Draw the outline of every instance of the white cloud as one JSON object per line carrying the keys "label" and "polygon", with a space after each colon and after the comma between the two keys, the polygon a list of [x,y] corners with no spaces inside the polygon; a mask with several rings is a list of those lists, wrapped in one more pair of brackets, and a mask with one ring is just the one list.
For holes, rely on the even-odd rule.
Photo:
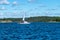
{"label": "white cloud", "polygon": [[7,9],[3,6],[0,10],[4,10]]}
{"label": "white cloud", "polygon": [[10,3],[6,0],[0,0],[0,4],[8,4]]}
{"label": "white cloud", "polygon": [[0,12],[0,16],[2,16],[4,14]]}
{"label": "white cloud", "polygon": [[18,2],[17,4],[17,1],[14,1],[12,4],[12,6],[17,6]]}
{"label": "white cloud", "polygon": [[13,5],[17,5],[17,2],[15,1],[14,0]]}
{"label": "white cloud", "polygon": [[0,18],[4,18],[4,15],[1,11],[0,14]]}

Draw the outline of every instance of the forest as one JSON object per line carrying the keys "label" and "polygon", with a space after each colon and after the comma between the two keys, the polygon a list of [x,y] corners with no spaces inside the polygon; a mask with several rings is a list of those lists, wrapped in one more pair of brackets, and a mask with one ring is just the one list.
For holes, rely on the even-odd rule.
{"label": "forest", "polygon": [[[31,22],[60,22],[60,17],[55,17],[43,16],[39,16],[35,17],[25,18],[26,21]],[[18,22],[22,21],[22,18],[5,18],[1,19],[0,17],[0,22],[3,21],[7,21]]]}

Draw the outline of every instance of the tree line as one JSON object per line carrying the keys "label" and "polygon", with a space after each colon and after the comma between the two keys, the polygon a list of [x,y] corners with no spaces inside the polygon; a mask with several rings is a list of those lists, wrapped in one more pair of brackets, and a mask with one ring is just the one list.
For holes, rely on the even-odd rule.
{"label": "tree line", "polygon": [[[25,18],[26,21],[33,22],[47,22],[51,21],[54,22],[52,21],[60,22],[60,17],[54,17],[42,16],[37,16],[39,17],[35,17]],[[11,20],[13,22],[17,22],[22,21],[22,18],[2,18],[4,19],[0,19],[0,21],[4,21]]]}

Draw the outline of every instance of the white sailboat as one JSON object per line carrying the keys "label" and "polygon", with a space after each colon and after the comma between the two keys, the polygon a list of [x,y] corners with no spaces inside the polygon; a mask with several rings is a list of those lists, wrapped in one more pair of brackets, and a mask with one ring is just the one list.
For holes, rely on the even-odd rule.
{"label": "white sailboat", "polygon": [[19,24],[31,24],[29,22],[25,21],[25,13],[22,19],[22,22]]}

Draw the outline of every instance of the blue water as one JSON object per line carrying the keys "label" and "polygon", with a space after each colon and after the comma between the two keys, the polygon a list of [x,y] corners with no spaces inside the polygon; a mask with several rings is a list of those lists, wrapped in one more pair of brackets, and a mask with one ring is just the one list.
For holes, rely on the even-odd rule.
{"label": "blue water", "polygon": [[41,22],[35,22],[30,24],[26,24],[12,23],[0,23],[0,40],[60,40],[60,23],[55,23]]}

